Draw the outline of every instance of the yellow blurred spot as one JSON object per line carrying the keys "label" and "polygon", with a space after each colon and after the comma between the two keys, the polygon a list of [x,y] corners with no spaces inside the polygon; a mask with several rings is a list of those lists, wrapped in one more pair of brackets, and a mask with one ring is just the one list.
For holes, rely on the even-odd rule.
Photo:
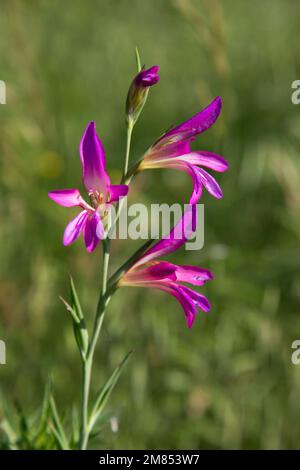
{"label": "yellow blurred spot", "polygon": [[209,394],[200,386],[196,386],[198,387],[193,388],[190,393],[188,399],[188,412],[190,416],[197,417],[203,415],[206,410],[210,405],[211,401]]}
{"label": "yellow blurred spot", "polygon": [[64,165],[62,157],[58,154],[54,152],[51,151],[41,154],[37,161],[37,171],[43,178],[50,179],[54,179],[58,177],[62,172]]}

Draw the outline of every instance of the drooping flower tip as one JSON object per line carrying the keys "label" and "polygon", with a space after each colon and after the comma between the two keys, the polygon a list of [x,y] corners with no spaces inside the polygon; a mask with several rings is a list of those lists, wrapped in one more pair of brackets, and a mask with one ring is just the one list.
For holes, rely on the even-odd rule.
{"label": "drooping flower tip", "polygon": [[221,96],[218,95],[215,99],[215,103],[216,109],[217,114],[219,115],[221,111],[223,103]]}
{"label": "drooping flower tip", "polygon": [[[206,313],[209,313],[211,309],[211,306],[208,300],[205,296],[200,296],[202,297],[201,302],[201,307],[200,305],[196,305],[203,311]],[[190,314],[186,314],[186,322],[189,329],[190,329],[193,327],[196,317],[196,315],[192,313],[188,313]]]}
{"label": "drooping flower tip", "polygon": [[146,70],[143,69],[136,75],[131,84],[128,92],[126,104],[126,112],[128,121],[134,124],[138,118],[147,99],[149,88],[154,85],[158,82],[160,78],[158,74],[159,67],[155,65]]}

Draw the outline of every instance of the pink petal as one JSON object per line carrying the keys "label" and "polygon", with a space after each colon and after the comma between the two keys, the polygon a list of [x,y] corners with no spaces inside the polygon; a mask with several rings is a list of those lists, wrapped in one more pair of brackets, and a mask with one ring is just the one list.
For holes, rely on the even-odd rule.
{"label": "pink petal", "polygon": [[198,267],[187,265],[180,265],[176,267],[176,280],[180,282],[185,282],[189,283],[193,285],[202,285],[206,282],[213,279],[213,274],[209,271],[205,269]]}
{"label": "pink petal", "polygon": [[199,172],[200,169],[195,165],[193,165],[182,159],[182,157],[175,157],[173,158],[156,160],[154,164],[151,160],[151,163],[142,164],[140,169],[155,168],[170,168],[186,172],[192,177],[193,183],[193,191],[189,203],[193,205],[198,202],[202,194],[202,183],[203,185],[202,177]]}
{"label": "pink petal", "polygon": [[207,313],[211,310],[211,306],[208,300],[204,295],[200,294],[192,289],[189,288],[185,286],[182,286],[186,295],[188,295],[192,300],[196,306],[202,310]]}
{"label": "pink petal", "polygon": [[216,180],[208,172],[196,165],[201,163],[205,166],[210,167],[218,171],[225,171],[228,166],[226,161],[220,157],[214,155],[214,158],[208,157],[204,157],[196,152],[172,158],[160,158],[151,159],[147,157],[140,165],[140,169],[161,168],[171,168],[189,173],[193,180],[194,185],[192,195],[190,200],[190,204],[196,204],[199,200],[202,194],[202,185],[215,197],[219,199],[223,197],[222,191]]}
{"label": "pink petal", "polygon": [[202,180],[201,176],[198,172],[198,166],[190,164],[185,161],[181,160],[181,156],[177,158],[173,158],[164,161],[164,163],[161,162],[160,167],[163,168],[170,168],[186,172],[192,177],[193,183],[193,191],[189,203],[192,205],[197,203],[201,197],[202,193]]}
{"label": "pink petal", "polygon": [[168,235],[159,241],[144,253],[144,255],[135,263],[134,268],[142,265],[152,260],[170,253],[175,251],[185,243],[192,235],[194,231],[193,227],[195,220],[195,207],[191,205],[188,205],[187,209],[175,226]]}
{"label": "pink petal", "polygon": [[159,72],[159,68],[156,64],[150,68],[146,70],[142,69],[137,75],[134,80],[134,81],[137,86],[141,85],[145,87],[149,87],[154,85],[155,84],[159,81],[158,70]]}
{"label": "pink petal", "polygon": [[152,264],[148,265],[141,269],[129,270],[123,277],[121,281],[122,285],[130,285],[134,286],[141,285],[145,285],[150,282],[152,283],[161,280],[171,280],[175,281],[176,279],[175,271],[177,266],[165,261],[160,262],[152,262]]}
{"label": "pink petal", "polygon": [[99,217],[97,224],[96,230],[96,234],[99,240],[101,240],[105,238],[105,231],[104,226],[101,219]]}
{"label": "pink petal", "polygon": [[178,163],[177,165],[177,169],[181,169],[188,172],[192,178],[193,182],[193,190],[189,203],[192,204],[197,204],[202,194],[202,180],[198,172],[198,167],[188,164],[182,165],[181,167]]}
{"label": "pink petal", "polygon": [[[206,297],[185,286],[179,285],[171,279],[163,278],[154,280],[154,279],[148,276],[149,272],[143,281],[134,278],[132,274],[126,274],[122,280],[120,285],[129,285],[137,287],[146,287],[161,290],[175,297],[180,303],[184,311],[188,327],[191,328],[194,322],[197,312],[197,308],[199,308],[206,312],[210,311],[210,305]],[[162,266],[158,269],[163,273],[164,269]],[[146,270],[146,268],[137,272],[136,275],[141,272]],[[161,262],[168,264],[167,262]]]}
{"label": "pink petal", "polygon": [[193,191],[189,202],[191,205],[196,204],[199,200],[202,194],[202,185],[206,188],[208,192],[218,199],[222,198],[223,194],[221,189],[214,177],[213,177],[207,172],[204,169],[200,168],[196,165],[191,164],[184,161],[180,158],[175,158],[165,162],[164,167],[167,168],[173,168],[179,170],[184,171],[190,174],[193,180]]}
{"label": "pink petal", "polygon": [[89,205],[85,202],[80,193],[78,189],[65,189],[61,190],[57,190],[51,191],[48,194],[49,197],[59,205],[67,207],[80,206],[87,209],[89,208]]}
{"label": "pink petal", "polygon": [[63,238],[63,244],[66,246],[72,243],[77,239],[81,232],[86,222],[88,214],[88,211],[84,210],[79,213],[74,219],[69,222],[65,230]]}
{"label": "pink petal", "polygon": [[218,199],[222,198],[223,196],[222,190],[217,182],[209,173],[202,169],[197,167],[195,167],[201,178],[203,184],[209,193],[211,194]]}
{"label": "pink petal", "polygon": [[197,307],[195,303],[187,293],[183,287],[179,286],[175,283],[169,282],[171,283],[157,283],[156,288],[164,291],[170,294],[177,299],[180,303],[184,311],[188,328],[192,328],[197,312]]}
{"label": "pink petal", "polygon": [[81,140],[80,147],[80,154],[82,163],[83,175],[83,181],[87,191],[89,192],[93,191],[97,191],[106,196],[108,188],[110,184],[110,180],[105,168],[106,163],[105,160],[105,155],[102,143],[97,134],[96,131],[94,122],[90,122],[87,127]]}
{"label": "pink petal", "polygon": [[112,202],[117,201],[128,194],[129,188],[127,185],[110,185],[109,190],[110,197],[109,202],[112,203]]}
{"label": "pink petal", "polygon": [[197,311],[197,307],[207,313],[211,307],[206,297],[202,295],[191,289],[184,286],[179,286],[174,283],[170,283],[165,290],[175,297],[181,304],[185,314],[188,327],[191,328],[193,325]]}
{"label": "pink petal", "polygon": [[222,101],[220,97],[218,96],[205,108],[200,112],[195,115],[191,118],[170,130],[159,139],[159,142],[167,143],[172,137],[172,139],[176,136],[184,140],[194,140],[195,136],[203,132],[212,126],[217,119],[221,111]]}
{"label": "pink petal", "polygon": [[142,163],[145,168],[154,168],[157,160],[158,162],[160,159],[169,158],[174,158],[180,155],[186,154],[190,153],[190,147],[189,143],[178,139],[179,138],[171,138],[173,139],[166,143],[164,141],[160,141],[160,139],[155,143],[145,155],[144,159]]}
{"label": "pink petal", "polygon": [[206,167],[214,170],[220,172],[225,172],[228,168],[228,164],[226,160],[222,157],[214,153],[207,151],[194,151],[196,152],[191,152],[185,155],[180,155],[180,160],[186,161],[188,163]]}
{"label": "pink petal", "polygon": [[90,253],[94,251],[99,242],[100,238],[103,238],[104,232],[103,225],[99,215],[96,211],[89,215],[84,228],[84,239],[87,251]]}

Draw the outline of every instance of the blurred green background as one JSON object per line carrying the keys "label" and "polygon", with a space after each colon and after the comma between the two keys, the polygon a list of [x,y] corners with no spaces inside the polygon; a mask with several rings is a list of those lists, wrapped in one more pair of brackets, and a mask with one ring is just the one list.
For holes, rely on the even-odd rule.
{"label": "blurred green background", "polygon": [[[300,436],[300,368],[291,363],[291,342],[300,337],[300,249],[299,245],[300,227],[300,117],[298,107],[291,103],[291,83],[300,77],[299,35],[300,3],[281,0],[266,1],[172,0],[29,1],[2,0],[0,23],[0,78],[7,84],[7,105],[0,105],[0,144],[1,166],[0,191],[0,337],[7,345],[7,366],[0,366],[0,386],[4,400],[11,404],[17,398],[29,415],[41,404],[44,385],[49,373],[54,383],[54,391],[60,410],[80,401],[80,366],[70,323],[58,295],[68,296],[68,273],[72,272],[88,317],[92,322],[100,281],[100,250],[89,256],[80,241],[66,249],[60,244],[63,230],[73,211],[57,206],[46,197],[50,189],[81,186],[81,168],[78,152],[79,140],[88,121],[95,120],[106,151],[109,170],[115,183],[119,181],[125,150],[124,104],[127,90],[136,69],[133,49],[138,45],[144,63],[160,65],[161,83],[153,88],[134,133],[131,161],[137,158],[167,127],[191,116],[218,94],[223,98],[223,113],[213,128],[198,138],[193,147],[215,151],[229,160],[230,172],[217,176],[225,195],[220,202],[205,193],[205,247],[199,252],[183,251],[170,257],[175,262],[196,263],[213,271],[216,280],[202,290],[209,298],[213,307],[210,315],[199,314],[192,330],[188,330],[179,304],[167,294],[140,289],[121,289],[111,303],[97,351],[93,391],[97,390],[130,348],[135,351],[109,403],[109,410],[118,422],[118,431],[114,433],[108,423],[92,447],[124,449],[255,448],[298,448]],[[178,171],[149,171],[133,180],[130,202],[187,202],[191,191],[191,179]],[[138,247],[141,242],[114,242],[113,269]]]}

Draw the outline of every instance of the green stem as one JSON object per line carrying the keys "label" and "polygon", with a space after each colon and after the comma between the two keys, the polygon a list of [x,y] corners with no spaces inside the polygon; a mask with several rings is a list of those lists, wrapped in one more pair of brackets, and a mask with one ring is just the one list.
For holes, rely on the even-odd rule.
{"label": "green stem", "polygon": [[127,126],[127,135],[126,144],[125,161],[124,165],[122,181],[124,181],[126,177],[128,171],[129,161],[130,150],[132,133],[134,125],[132,121],[130,120],[129,119]]}
{"label": "green stem", "polygon": [[88,352],[88,357],[93,357],[94,352],[102,325],[104,318],[104,314],[107,306],[110,299],[106,295],[108,274],[108,270],[110,254],[110,239],[105,239],[103,246],[103,263],[102,280],[101,293],[98,301],[95,320],[93,333]]}
{"label": "green stem", "polygon": [[92,363],[86,359],[82,363],[82,372],[83,376],[82,387],[82,405],[81,416],[82,416],[80,440],[80,449],[85,450],[87,446],[88,438],[88,404],[89,394],[91,379]]}
{"label": "green stem", "polygon": [[101,290],[97,306],[97,307],[93,332],[86,357],[82,360],[83,376],[82,398],[81,421],[80,450],[86,450],[90,432],[89,425],[88,406],[92,372],[94,352],[104,319],[104,316],[109,299],[106,295],[107,287],[108,271],[110,252],[110,240],[106,239],[103,243],[103,266]]}
{"label": "green stem", "polygon": [[[121,180],[121,184],[124,184],[129,185],[132,178],[134,174],[134,171],[132,171],[128,172],[131,141],[132,133],[134,125],[133,121],[128,121],[127,126],[127,134],[126,145],[125,158],[122,178]],[[118,201],[116,209],[116,216],[110,229],[108,234],[108,238],[110,237],[116,225],[120,215],[122,209],[124,204],[124,198],[119,201]],[[135,166],[134,169],[136,168]]]}

